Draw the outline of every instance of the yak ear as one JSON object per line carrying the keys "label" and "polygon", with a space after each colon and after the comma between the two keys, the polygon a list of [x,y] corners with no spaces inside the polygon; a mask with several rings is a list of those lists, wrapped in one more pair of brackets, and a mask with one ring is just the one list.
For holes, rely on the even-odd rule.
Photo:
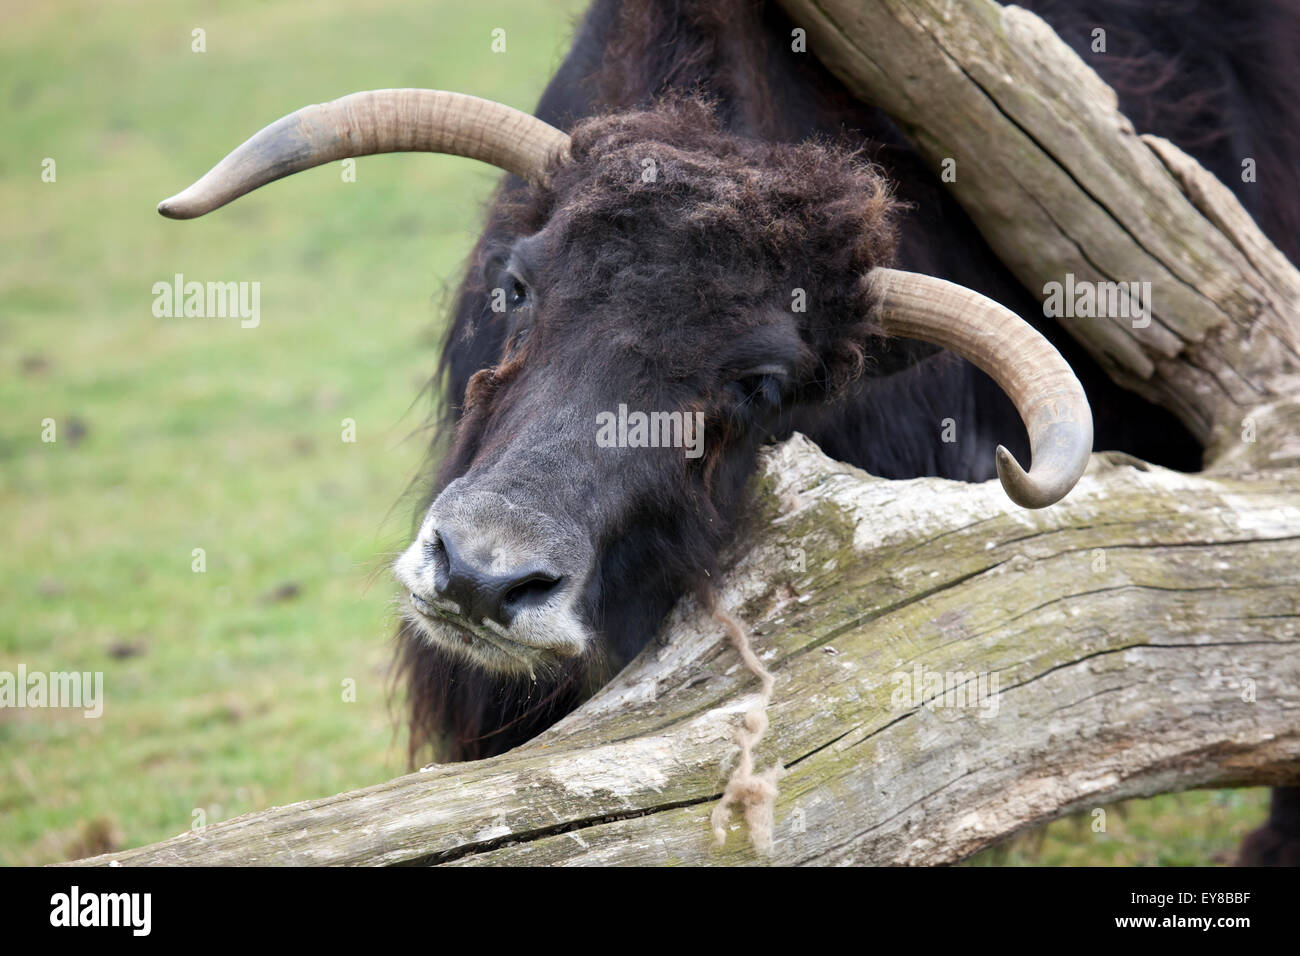
{"label": "yak ear", "polygon": [[836,329],[806,328],[800,330],[806,349],[797,377],[801,392],[815,401],[833,400],[862,380],[887,378],[910,369],[941,351],[940,347],[928,342],[891,335],[872,317],[856,317],[852,322]]}

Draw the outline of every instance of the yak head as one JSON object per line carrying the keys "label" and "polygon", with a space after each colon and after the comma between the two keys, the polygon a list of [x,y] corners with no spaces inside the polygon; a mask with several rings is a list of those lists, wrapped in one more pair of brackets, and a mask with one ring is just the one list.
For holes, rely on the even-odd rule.
{"label": "yak head", "polygon": [[793,410],[819,401],[859,372],[873,335],[861,276],[892,255],[891,204],[884,183],[870,168],[831,148],[757,143],[721,134],[707,104],[688,99],[585,121],[573,131],[568,158],[542,183],[517,191],[499,204],[447,346],[490,362],[469,378],[452,447],[442,467],[442,488],[395,572],[410,594],[409,620],[430,640],[489,669],[534,673],[598,651],[620,662],[638,646],[623,610],[634,603],[659,612],[689,585],[715,575],[717,557],[762,439],[781,431]]}
{"label": "yak head", "polygon": [[960,286],[887,269],[893,253],[893,205],[886,182],[856,154],[825,144],[773,144],[723,133],[706,101],[678,97],[644,110],[587,119],[568,134],[499,104],[432,90],[367,92],[297,112],[262,131],[160,211],[177,218],[198,215],[279,176],[341,157],[396,150],[450,152],[491,161],[527,181],[506,189],[476,259],[447,348],[464,381],[455,433],[419,531],[394,568],[406,595],[406,634],[455,666],[518,681],[551,681],[599,663],[620,664],[638,649],[677,596],[714,576],[763,440],[788,433],[798,415],[823,406],[867,368],[884,375],[914,359],[911,348],[889,336],[924,340],[963,353],[993,375],[1018,404],[1030,433],[1034,468],[1028,475],[1000,448],[998,470],[1013,499],[1039,507],[1062,496],[1081,472],[1092,442],[1090,418],[1079,385],[1050,346],[1014,315]]}

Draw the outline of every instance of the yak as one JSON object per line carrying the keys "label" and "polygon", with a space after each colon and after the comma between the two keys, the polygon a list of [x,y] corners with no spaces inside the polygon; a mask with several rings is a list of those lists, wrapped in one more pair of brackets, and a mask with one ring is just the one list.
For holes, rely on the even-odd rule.
{"label": "yak", "polygon": [[[856,99],[814,56],[790,41],[796,28],[777,3],[760,0],[595,0],[533,116],[475,97],[430,90],[374,90],[301,110],[257,133],[194,185],[158,207],[173,219],[200,215],[270,181],[334,159],[391,151],[433,151],[477,158],[507,170],[461,284],[439,364],[444,414],[413,539],[394,567],[407,601],[398,639],[409,699],[411,760],[432,744],[444,759],[476,759],[514,748],[574,708],[647,644],[675,601],[691,591],[706,599],[730,546],[744,538],[746,491],[761,445],[802,431],[833,456],[886,478],[933,476],[979,482],[997,475],[1015,502],[1042,508],[1069,492],[1093,448],[1118,450],[1183,471],[1199,468],[1201,448],[1173,415],[1117,387],[1010,273],[888,115]],[[1282,0],[1253,0],[1227,8],[1198,0],[1034,0],[1033,8],[1115,89],[1136,129],[1171,139],[1232,188],[1266,233],[1291,259],[1300,261],[1300,71],[1295,61],[1300,19]],[[1277,791],[1271,823],[1252,838],[1252,859],[1276,860],[1300,847],[1296,791]],[[1260,181],[1249,187],[1239,174],[1242,157],[1255,157]],[[1097,27],[1106,31],[1109,53],[1089,52]],[[937,441],[941,420],[954,421],[957,441]]]}

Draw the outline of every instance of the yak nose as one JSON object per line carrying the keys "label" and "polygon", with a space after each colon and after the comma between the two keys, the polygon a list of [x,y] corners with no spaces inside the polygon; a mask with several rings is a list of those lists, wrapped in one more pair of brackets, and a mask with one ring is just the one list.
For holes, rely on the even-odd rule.
{"label": "yak nose", "polygon": [[559,588],[562,576],[533,561],[503,568],[497,566],[502,562],[490,560],[476,561],[472,545],[467,547],[444,532],[435,536],[433,544],[435,562],[445,561],[445,575],[439,575],[434,587],[439,595],[455,601],[472,621],[490,619],[507,628],[519,612],[543,603]]}

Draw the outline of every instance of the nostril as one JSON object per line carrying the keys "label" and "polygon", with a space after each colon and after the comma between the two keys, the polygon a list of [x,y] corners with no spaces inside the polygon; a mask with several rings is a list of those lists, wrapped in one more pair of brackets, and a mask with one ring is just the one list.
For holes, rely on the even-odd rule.
{"label": "nostril", "polygon": [[424,550],[426,559],[433,567],[435,572],[435,585],[445,586],[450,574],[450,563],[447,550],[440,535],[436,531],[432,538],[426,542]]}
{"label": "nostril", "polygon": [[439,596],[454,601],[471,623],[490,619],[505,627],[509,627],[515,615],[524,610],[539,606],[555,594],[562,580],[562,575],[552,572],[548,566],[530,562],[513,568],[499,570],[493,566],[504,563],[503,556],[492,554],[482,541],[471,540],[468,547],[454,535],[448,535],[445,530],[432,536],[427,546],[435,570],[434,587]]}
{"label": "nostril", "polygon": [[543,603],[558,590],[562,577],[545,572],[534,572],[522,580],[512,584],[506,592],[503,599],[503,608],[512,616],[528,608],[535,607]]}

